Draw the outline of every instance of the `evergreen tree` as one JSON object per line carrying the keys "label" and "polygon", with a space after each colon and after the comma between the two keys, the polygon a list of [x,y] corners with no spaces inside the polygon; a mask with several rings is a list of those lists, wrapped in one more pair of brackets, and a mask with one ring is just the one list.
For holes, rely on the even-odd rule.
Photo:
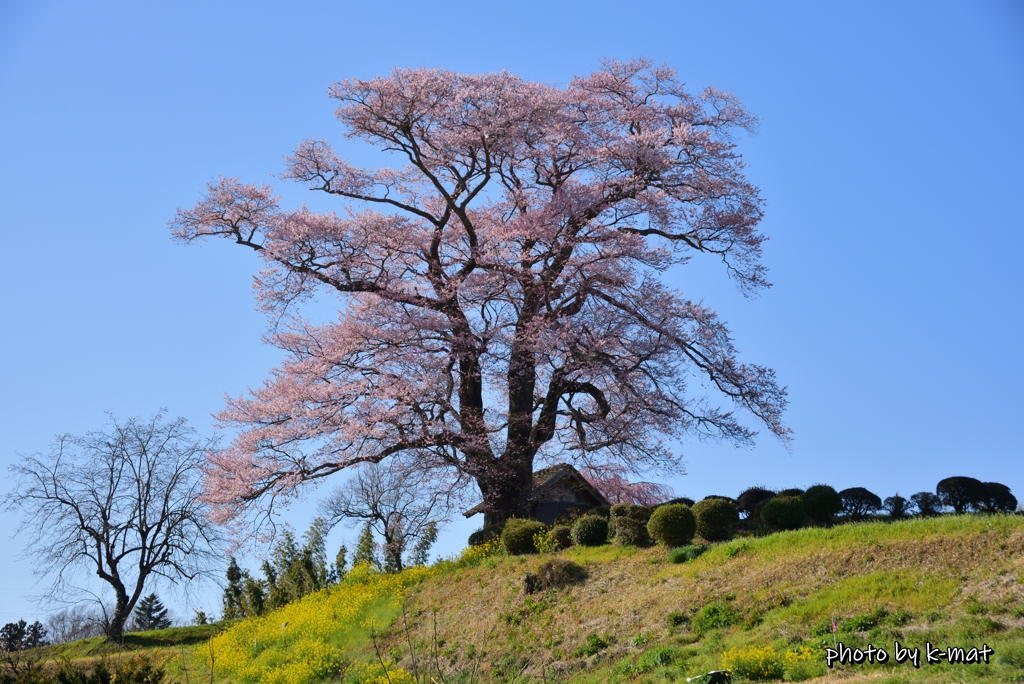
{"label": "evergreen tree", "polygon": [[172,623],[168,617],[168,610],[164,606],[155,593],[151,594],[141,599],[134,610],[133,614],[131,631],[146,631],[169,628]]}
{"label": "evergreen tree", "polygon": [[343,580],[347,573],[347,556],[348,550],[346,545],[342,544],[337,553],[333,569],[334,581],[339,582]]}
{"label": "evergreen tree", "polygon": [[352,565],[369,564],[374,568],[379,570],[381,566],[376,553],[376,548],[373,536],[373,530],[371,521],[367,521],[359,538]]}
{"label": "evergreen tree", "polygon": [[243,579],[243,573],[234,557],[231,557],[226,573],[228,584],[223,596],[223,613],[225,619],[235,619],[245,617],[246,613],[242,605],[244,588]]}
{"label": "evergreen tree", "polygon": [[266,607],[266,594],[264,590],[265,583],[254,578],[246,571],[244,574],[245,581],[243,593],[243,608],[244,612],[243,616],[249,617],[262,615],[265,611]]}
{"label": "evergreen tree", "polygon": [[0,650],[9,653],[19,652],[24,650],[48,645],[47,631],[40,622],[36,621],[30,625],[25,620],[20,620],[16,623],[7,623],[0,630]]}
{"label": "evergreen tree", "polygon": [[310,578],[312,584],[318,589],[326,587],[329,583],[330,573],[328,567],[326,547],[326,538],[330,528],[322,518],[316,517],[303,538],[305,539],[304,552],[309,554],[311,567]]}
{"label": "evergreen tree", "polygon": [[426,525],[417,542],[409,559],[411,565],[427,565],[429,561],[429,551],[432,546],[437,540],[438,532],[437,523],[431,522]]}

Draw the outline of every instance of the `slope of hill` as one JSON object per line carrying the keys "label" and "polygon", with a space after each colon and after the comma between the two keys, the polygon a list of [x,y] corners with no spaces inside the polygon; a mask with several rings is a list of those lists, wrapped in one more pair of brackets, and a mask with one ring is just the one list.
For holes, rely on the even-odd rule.
{"label": "slope of hill", "polygon": [[[336,677],[348,682],[474,681],[673,682],[728,665],[739,682],[746,676],[810,681],[935,682],[1024,682],[1024,516],[980,515],[841,525],[828,529],[810,529],[720,543],[692,561],[673,565],[664,549],[608,546],[532,556],[504,557],[476,547],[459,559],[393,576],[355,571],[343,584],[260,618],[240,622],[188,653],[163,652],[170,680],[210,681],[210,652],[214,655],[213,679],[217,682],[307,682]],[[825,666],[828,648],[839,651],[839,644],[859,651],[864,662]],[[928,645],[945,656],[986,659],[988,663],[928,663]],[[886,649],[886,663],[867,663],[868,646]],[[917,648],[918,668],[909,660],[897,664],[896,642],[909,655]]]}

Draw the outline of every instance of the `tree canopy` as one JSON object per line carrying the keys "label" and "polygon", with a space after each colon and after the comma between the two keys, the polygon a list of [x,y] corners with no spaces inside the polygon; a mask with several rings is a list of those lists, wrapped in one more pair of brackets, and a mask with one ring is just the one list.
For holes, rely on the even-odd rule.
{"label": "tree canopy", "polygon": [[[222,521],[293,492],[301,483],[397,455],[474,480],[483,495],[486,523],[525,514],[535,458],[591,464],[620,463],[634,470],[680,467],[668,440],[694,434],[748,443],[757,430],[717,401],[724,398],[784,441],[790,433],[781,420],[787,397],[770,368],[740,362],[728,331],[712,309],[666,286],[662,276],[697,253],[718,258],[743,292],[752,294],[768,286],[761,257],[763,200],[744,172],[731,135],[757,123],[735,96],[710,87],[696,95],[686,91],[671,69],[640,61],[607,63],[561,88],[503,72],[469,76],[435,69],[396,69],[389,76],[338,82],[329,90],[346,136],[398,157],[401,166],[370,169],[348,163],[325,140],[306,140],[287,158],[284,176],[339,199],[341,213],[282,208],[270,187],[226,178],[210,184],[202,201],[171,220],[172,233],[183,242],[219,236],[256,251],[266,265],[256,280],[257,297],[273,322],[268,338],[291,355],[261,387],[228,402],[218,419],[241,432],[231,445],[209,458],[205,494]],[[298,316],[296,305],[325,291],[343,296],[338,322],[315,324]]]}

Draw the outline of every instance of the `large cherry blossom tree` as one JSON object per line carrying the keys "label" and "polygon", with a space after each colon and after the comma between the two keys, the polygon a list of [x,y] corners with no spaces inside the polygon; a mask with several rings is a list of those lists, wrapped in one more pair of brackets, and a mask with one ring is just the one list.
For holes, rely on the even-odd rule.
{"label": "large cherry blossom tree", "polygon": [[[726,328],[713,311],[664,285],[663,274],[699,253],[719,259],[745,294],[768,286],[760,260],[762,199],[746,178],[730,134],[756,122],[733,95],[711,88],[691,95],[671,69],[642,61],[604,63],[601,69],[560,88],[501,72],[474,76],[429,69],[397,69],[388,77],[342,81],[330,88],[345,135],[396,157],[402,165],[371,170],[348,163],[324,140],[306,140],[287,158],[284,176],[339,199],[338,214],[283,208],[270,187],[221,178],[195,207],[178,212],[170,227],[180,241],[222,236],[258,253],[265,265],[256,282],[259,301],[273,321],[269,338],[290,356],[259,389],[229,401],[218,419],[239,433],[229,448],[209,455],[204,493],[224,520],[269,507],[304,484],[353,466],[398,456],[475,482],[485,503],[487,524],[526,512],[534,461],[561,459],[586,464],[616,463],[634,470],[678,466],[668,442],[694,433],[739,442],[752,440],[757,423],[785,441],[790,433],[780,418],[787,399],[771,368],[740,363]],[[315,324],[298,316],[296,305],[323,291],[337,293],[342,304],[337,322]]]}

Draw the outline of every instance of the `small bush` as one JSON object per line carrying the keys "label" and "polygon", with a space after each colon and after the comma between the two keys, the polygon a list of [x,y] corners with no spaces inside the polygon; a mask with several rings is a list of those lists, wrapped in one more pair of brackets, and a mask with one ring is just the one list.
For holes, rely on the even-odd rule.
{"label": "small bush", "polygon": [[585,515],[576,520],[572,527],[571,535],[573,543],[578,546],[595,546],[607,543],[608,537],[608,521],[601,517],[593,515]]}
{"label": "small bush", "polygon": [[760,647],[753,646],[745,648],[733,648],[723,654],[722,667],[731,671],[735,675],[754,681],[768,681],[781,680],[785,674],[785,667],[782,656],[771,646]]}
{"label": "small bush", "polygon": [[790,496],[801,497],[805,493],[803,489],[797,488],[788,488],[778,492],[777,496]]}
{"label": "small bush", "polygon": [[144,656],[136,656],[123,658],[111,673],[106,662],[102,661],[95,664],[89,672],[80,664],[67,662],[63,663],[55,673],[55,679],[46,681],[52,681],[61,684],[109,684],[114,681],[120,684],[161,684],[165,677],[165,670],[155,665],[151,658]]}
{"label": "small bush", "polygon": [[677,497],[664,502],[654,507],[656,508],[664,505],[679,504],[683,504],[692,507],[695,503],[693,499],[683,496],[685,497]]}
{"label": "small bush", "polygon": [[670,548],[684,546],[691,542],[696,531],[696,519],[690,508],[684,504],[671,504],[658,507],[652,514],[647,526],[647,530],[650,535],[657,543]]}
{"label": "small bush", "polygon": [[550,532],[550,536],[557,550],[562,550],[570,547],[572,543],[571,527],[567,525],[555,525]]}
{"label": "small bush", "polygon": [[669,558],[671,562],[677,564],[687,562],[695,559],[704,553],[709,548],[705,545],[690,545],[670,550]]}
{"label": "small bush", "polygon": [[829,522],[842,508],[843,502],[837,491],[829,485],[819,484],[808,488],[801,498],[806,516],[813,522],[820,523]]}
{"label": "small bush", "polygon": [[485,526],[471,533],[468,539],[469,546],[477,546],[496,538],[500,538],[505,523],[499,523],[493,525]]}
{"label": "small bush", "polygon": [[780,494],[766,502],[761,510],[760,516],[762,521],[773,528],[785,530],[797,529],[803,526],[805,521],[805,514],[801,500],[795,496],[784,496]]}
{"label": "small bush", "polygon": [[746,489],[738,496],[736,501],[738,510],[746,515],[748,519],[754,520],[758,519],[760,509],[765,502],[776,496],[775,492],[764,487],[758,486]]}
{"label": "small bush", "polygon": [[882,500],[876,495],[865,488],[861,487],[853,487],[841,491],[839,494],[842,500],[842,509],[844,514],[855,520],[861,520],[869,514],[878,510],[882,507]]}
{"label": "small bush", "polygon": [[647,531],[646,521],[624,517],[613,518],[611,522],[613,537],[618,544],[630,546],[636,546],[641,547],[650,545],[651,539]]}
{"label": "small bush", "polygon": [[677,611],[670,612],[667,617],[667,621],[670,627],[677,627],[689,622],[689,617],[684,613]]}
{"label": "small bush", "polygon": [[538,553],[552,553],[558,550],[554,540],[551,536],[551,530],[546,530],[536,532],[533,537],[534,546]]}
{"label": "small bush", "polygon": [[641,654],[637,662],[637,671],[640,673],[648,673],[660,667],[670,666],[677,658],[677,651],[670,647],[659,647],[648,650]]}
{"label": "small bush", "polygon": [[708,497],[694,505],[692,511],[696,519],[696,532],[699,536],[708,541],[722,541],[732,538],[735,525],[740,521],[738,511],[731,499]]}
{"label": "small bush", "polygon": [[535,573],[527,573],[524,584],[527,594],[582,583],[587,577],[586,570],[573,562],[562,559],[554,559],[541,564]]}
{"label": "small bush", "polygon": [[578,507],[571,507],[565,509],[559,513],[553,521],[553,525],[558,526],[564,526],[571,527],[572,523],[587,512],[585,509]]}
{"label": "small bush", "polygon": [[899,519],[906,517],[912,510],[912,504],[906,499],[898,494],[885,498],[883,502],[883,506],[892,518]]}
{"label": "small bush", "polygon": [[876,627],[887,617],[888,613],[884,608],[876,608],[870,612],[852,617],[844,622],[841,627],[843,631],[850,632],[866,632]]}
{"label": "small bush", "polygon": [[941,512],[943,505],[940,498],[937,495],[930,492],[920,492],[910,496],[911,500],[918,510],[921,516],[927,517],[936,515]]}
{"label": "small bush", "polygon": [[693,619],[693,628],[698,634],[706,632],[710,630],[729,626],[740,622],[740,615],[728,605],[723,603],[716,603],[704,607]]}
{"label": "small bush", "polygon": [[623,503],[612,505],[609,511],[611,520],[619,518],[627,518],[636,520],[640,520],[645,523],[650,517],[652,509],[648,507],[635,504]]}
{"label": "small bush", "polygon": [[595,633],[591,633],[586,638],[585,642],[576,652],[577,657],[586,656],[593,656],[607,648],[609,645],[608,641],[602,638]]}
{"label": "small bush", "polygon": [[537,551],[534,541],[534,535],[540,532],[545,532],[547,528],[543,523],[535,520],[517,519],[514,518],[507,520],[501,535],[502,544],[509,555],[518,555],[538,552]]}

